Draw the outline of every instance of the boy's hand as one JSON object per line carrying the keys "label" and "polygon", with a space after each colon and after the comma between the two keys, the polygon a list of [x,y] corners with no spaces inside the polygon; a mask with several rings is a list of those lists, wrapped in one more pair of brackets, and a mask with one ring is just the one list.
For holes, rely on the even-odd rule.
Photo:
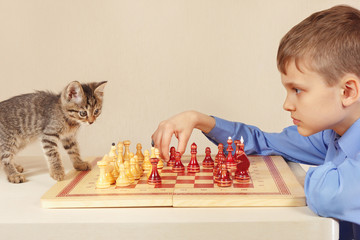
{"label": "boy's hand", "polygon": [[166,161],[169,160],[169,150],[171,139],[174,134],[178,141],[177,151],[182,154],[185,152],[188,141],[194,128],[196,128],[206,133],[210,131],[215,125],[215,119],[207,115],[194,111],[187,111],[176,115],[168,119],[161,122],[158,127],[156,131],[153,133],[152,138],[154,144],[159,150],[161,155]]}

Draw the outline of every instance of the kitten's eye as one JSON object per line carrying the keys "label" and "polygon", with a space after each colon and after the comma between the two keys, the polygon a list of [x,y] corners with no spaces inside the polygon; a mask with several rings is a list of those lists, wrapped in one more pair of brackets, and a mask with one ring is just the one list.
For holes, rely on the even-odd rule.
{"label": "kitten's eye", "polygon": [[82,117],[86,117],[87,116],[87,112],[85,111],[79,111],[79,116]]}
{"label": "kitten's eye", "polygon": [[95,109],[94,114],[94,115],[98,115],[99,113],[99,109]]}

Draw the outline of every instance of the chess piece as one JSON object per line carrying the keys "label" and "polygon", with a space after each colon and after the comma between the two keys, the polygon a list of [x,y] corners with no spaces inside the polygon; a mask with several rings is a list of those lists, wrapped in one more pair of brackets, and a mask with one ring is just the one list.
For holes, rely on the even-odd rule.
{"label": "chess piece", "polygon": [[217,165],[219,158],[219,156],[222,155],[225,157],[224,150],[224,145],[221,143],[219,143],[218,146],[218,152],[216,156],[215,157],[215,162]]}
{"label": "chess piece", "polygon": [[196,155],[197,153],[197,146],[194,142],[191,146],[191,158],[189,163],[187,167],[188,172],[193,173],[200,172],[200,167],[198,163]]}
{"label": "chess piece", "polygon": [[150,184],[161,184],[161,178],[157,168],[157,166],[159,159],[155,158],[151,158],[150,161],[152,165],[152,170],[150,175],[147,181],[149,185]]}
{"label": "chess piece", "polygon": [[160,154],[159,149],[155,148],[155,155],[157,159],[158,157],[159,161],[158,163],[157,166],[158,169],[162,169],[164,166],[162,159],[160,158]]}
{"label": "chess piece", "polygon": [[96,188],[102,189],[111,187],[110,186],[110,184],[106,179],[106,170],[107,162],[103,160],[99,161],[98,160],[97,164],[100,170],[99,178],[98,179],[96,183]]}
{"label": "chess piece", "polygon": [[114,184],[116,180],[114,179],[116,178],[114,178],[112,173],[114,168],[108,163],[106,168],[105,169],[105,176],[106,180],[110,183],[108,184]]}
{"label": "chess piece", "polygon": [[115,158],[116,159],[117,158],[116,149],[115,143],[112,143],[112,145],[110,151],[108,155],[110,158]]}
{"label": "chess piece", "polygon": [[125,167],[124,164],[120,164],[119,169],[119,176],[116,181],[116,186],[119,187],[125,187],[130,185],[131,184],[129,180],[126,175],[125,171]]}
{"label": "chess piece", "polygon": [[235,152],[233,157],[236,163],[237,155],[237,154],[240,148],[240,140],[234,140],[235,148]]}
{"label": "chess piece", "polygon": [[130,161],[130,171],[132,175],[133,175],[135,180],[139,180],[141,175],[140,174],[136,168],[136,162],[135,157],[132,157]]}
{"label": "chess piece", "polygon": [[230,136],[227,141],[228,145],[227,150],[228,153],[226,161],[226,166],[228,169],[235,168],[236,168],[236,162],[235,162],[233,157],[232,154],[233,149],[232,146],[232,140]]}
{"label": "chess piece", "polygon": [[123,157],[124,146],[123,142],[118,142],[117,146],[118,158],[119,160],[119,155],[121,155],[121,158],[123,162],[123,159],[124,155]]}
{"label": "chess piece", "polygon": [[139,164],[142,164],[144,160],[144,156],[141,150],[142,150],[142,146],[139,142],[136,147],[137,150],[136,155],[138,159]]}
{"label": "chess piece", "polygon": [[[238,156],[237,162],[237,168],[235,174],[235,180],[240,182],[249,181],[250,179],[250,177],[248,173],[248,170],[250,166],[250,162],[248,158],[245,153],[242,153],[242,154]],[[240,154],[240,149],[239,152]]]}
{"label": "chess piece", "polygon": [[241,136],[240,143],[240,148],[244,153],[244,141],[243,136]]}
{"label": "chess piece", "polygon": [[134,156],[136,169],[137,171],[140,175],[140,178],[142,176],[143,172],[143,170],[140,164],[139,163],[138,156],[136,155]]}
{"label": "chess piece", "polygon": [[185,172],[185,168],[181,161],[181,156],[180,152],[176,152],[175,155],[175,163],[173,167],[172,166],[172,171],[176,173],[181,173]]}
{"label": "chess piece", "polygon": [[150,158],[150,154],[148,150],[145,150],[144,153],[144,160],[142,166],[145,171],[149,171],[151,168]]}
{"label": "chess piece", "polygon": [[211,149],[208,147],[206,147],[205,152],[206,155],[202,163],[203,167],[206,168],[213,168],[214,166],[214,161],[211,156]]}
{"label": "chess piece", "polygon": [[150,158],[156,158],[155,151],[155,147],[151,147],[151,153]]}
{"label": "chess piece", "polygon": [[[122,152],[119,152],[118,150],[118,157],[116,163],[119,170],[119,168],[120,164],[124,164]],[[119,151],[119,148],[118,149]]]}
{"label": "chess piece", "polygon": [[176,152],[175,147],[171,147],[170,150],[170,157],[168,163],[167,161],[167,166],[171,167],[174,166],[175,162],[175,154]]}
{"label": "chess piece", "polygon": [[125,173],[130,182],[130,183],[134,183],[135,179],[134,175],[131,172],[130,161],[124,161]]}
{"label": "chess piece", "polygon": [[221,167],[221,174],[217,183],[218,186],[221,187],[229,187],[231,186],[233,181],[232,180],[230,174],[230,173],[227,169],[226,164],[222,164]]}
{"label": "chess piece", "polygon": [[217,183],[221,175],[221,169],[222,171],[221,167],[224,163],[225,165],[225,155],[220,155],[218,160],[218,164],[216,166],[213,171],[214,177],[214,182],[216,182]]}
{"label": "chess piece", "polygon": [[130,161],[130,146],[131,142],[128,140],[127,140],[123,142],[123,144],[125,148],[124,154],[123,157],[124,161]]}

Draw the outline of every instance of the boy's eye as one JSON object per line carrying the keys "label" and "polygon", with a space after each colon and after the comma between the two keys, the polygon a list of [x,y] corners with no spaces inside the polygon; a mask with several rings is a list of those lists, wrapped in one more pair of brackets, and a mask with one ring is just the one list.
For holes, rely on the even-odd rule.
{"label": "boy's eye", "polygon": [[294,88],[295,93],[298,94],[302,92],[303,91],[297,88]]}
{"label": "boy's eye", "polygon": [[87,116],[87,112],[85,111],[79,111],[80,118],[81,117],[86,117]]}

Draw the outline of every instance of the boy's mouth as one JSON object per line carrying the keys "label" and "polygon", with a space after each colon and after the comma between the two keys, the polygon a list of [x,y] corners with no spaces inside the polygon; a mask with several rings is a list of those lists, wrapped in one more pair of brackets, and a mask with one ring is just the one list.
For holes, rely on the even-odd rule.
{"label": "boy's mouth", "polygon": [[294,125],[298,125],[300,122],[301,121],[297,119],[292,117]]}

